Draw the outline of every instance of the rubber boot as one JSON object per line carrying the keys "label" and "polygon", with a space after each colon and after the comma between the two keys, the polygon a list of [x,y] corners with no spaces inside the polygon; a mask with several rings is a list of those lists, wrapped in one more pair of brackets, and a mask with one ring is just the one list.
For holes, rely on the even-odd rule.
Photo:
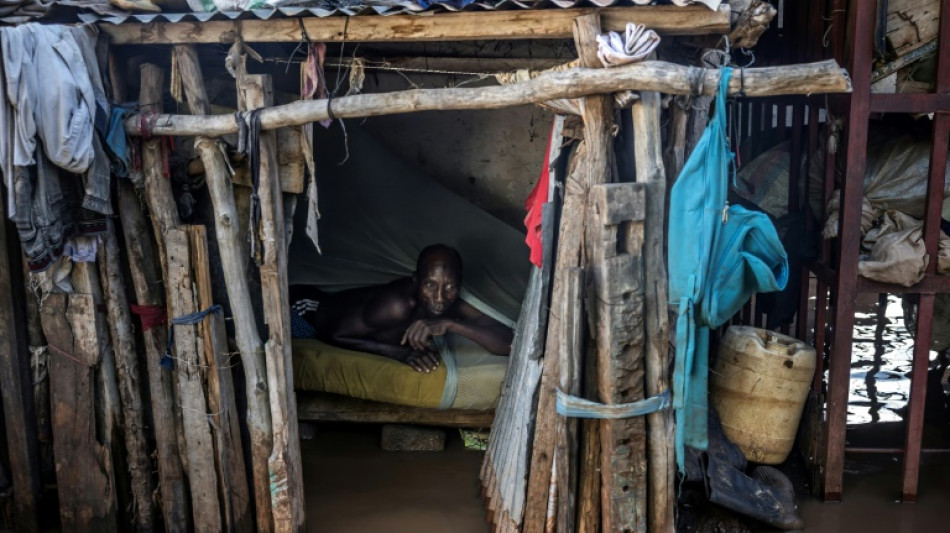
{"label": "rubber boot", "polygon": [[775,468],[761,466],[755,469],[752,478],[724,461],[708,456],[706,462],[706,488],[709,501],[735,512],[783,530],[803,529],[804,522],[797,512],[794,500],[794,490],[788,479]]}

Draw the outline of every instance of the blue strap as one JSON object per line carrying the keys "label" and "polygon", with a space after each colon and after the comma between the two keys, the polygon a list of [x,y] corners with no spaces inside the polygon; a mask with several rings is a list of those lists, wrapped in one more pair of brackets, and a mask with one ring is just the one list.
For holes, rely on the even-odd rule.
{"label": "blue strap", "polygon": [[604,404],[569,395],[557,389],[556,411],[563,416],[578,418],[599,419],[622,419],[645,415],[665,409],[670,408],[671,392],[668,390],[656,396],[635,402],[622,404]]}
{"label": "blue strap", "polygon": [[173,367],[173,360],[171,356],[171,352],[174,339],[174,325],[192,325],[197,324],[212,313],[222,313],[222,309],[219,304],[215,304],[203,310],[172,319],[171,325],[168,329],[168,339],[165,353],[161,359],[160,364],[163,368],[170,369]]}

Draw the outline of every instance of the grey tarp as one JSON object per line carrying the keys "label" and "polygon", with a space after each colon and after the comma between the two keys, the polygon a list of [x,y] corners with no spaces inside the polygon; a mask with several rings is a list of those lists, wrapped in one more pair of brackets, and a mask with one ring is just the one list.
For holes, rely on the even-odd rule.
{"label": "grey tarp", "polygon": [[502,222],[410,167],[374,139],[355,122],[346,122],[350,159],[340,165],[345,156],[343,135],[337,123],[328,130],[314,128],[314,146],[320,210],[319,233],[323,255],[318,254],[305,234],[306,209],[298,209],[294,224],[294,238],[290,249],[289,275],[291,284],[313,284],[330,291],[382,283],[413,273],[418,252],[429,244],[442,243],[457,247],[463,259],[463,299],[511,326],[517,318],[530,271],[528,252],[522,232]]}

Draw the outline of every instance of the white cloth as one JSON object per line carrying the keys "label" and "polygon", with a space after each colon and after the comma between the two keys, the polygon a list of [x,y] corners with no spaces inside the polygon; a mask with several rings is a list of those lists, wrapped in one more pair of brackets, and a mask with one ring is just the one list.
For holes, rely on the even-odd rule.
{"label": "white cloth", "polygon": [[99,240],[99,235],[79,235],[68,238],[64,248],[64,255],[68,255],[73,262],[94,262],[96,259]]}
{"label": "white cloth", "polygon": [[628,21],[625,32],[622,36],[615,32],[609,32],[596,36],[598,44],[598,57],[605,67],[614,67],[643,60],[653,52],[660,42],[660,36],[654,31],[643,26]]}

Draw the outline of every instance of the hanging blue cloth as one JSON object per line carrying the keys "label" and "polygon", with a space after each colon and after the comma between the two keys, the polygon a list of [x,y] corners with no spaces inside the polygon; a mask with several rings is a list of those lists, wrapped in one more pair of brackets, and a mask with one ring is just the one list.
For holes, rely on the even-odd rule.
{"label": "hanging blue cloth", "polygon": [[678,307],[673,385],[673,403],[676,426],[675,444],[677,464],[682,473],[686,446],[703,450],[707,449],[709,331],[727,322],[756,292],[769,292],[784,289],[788,276],[787,257],[775,229],[767,215],[736,206],[729,206],[727,201],[728,181],[733,158],[726,132],[725,100],[732,68],[724,67],[722,72],[715,104],[714,115],[686,163],[671,192],[668,241],[669,293],[670,302]]}

